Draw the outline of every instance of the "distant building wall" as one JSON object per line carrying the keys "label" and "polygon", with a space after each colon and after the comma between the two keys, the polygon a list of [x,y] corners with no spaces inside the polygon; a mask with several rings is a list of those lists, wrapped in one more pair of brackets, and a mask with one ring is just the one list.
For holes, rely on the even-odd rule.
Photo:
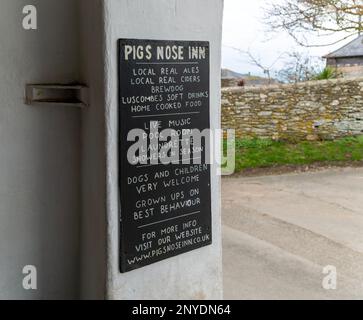
{"label": "distant building wall", "polygon": [[352,78],[363,77],[363,57],[348,57],[346,58],[331,58],[327,59],[327,66],[329,66],[337,69],[338,72],[342,74],[343,77],[348,78]]}
{"label": "distant building wall", "polygon": [[238,137],[254,137],[293,140],[306,140],[329,139],[346,136],[363,134],[363,78],[347,79],[315,81],[289,85],[277,85],[257,87],[231,88],[222,89],[222,128],[234,128]]}

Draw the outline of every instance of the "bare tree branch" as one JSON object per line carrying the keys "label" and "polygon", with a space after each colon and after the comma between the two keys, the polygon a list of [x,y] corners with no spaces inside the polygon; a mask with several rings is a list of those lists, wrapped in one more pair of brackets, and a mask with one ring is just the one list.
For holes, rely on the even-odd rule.
{"label": "bare tree branch", "polygon": [[[280,4],[268,5],[266,9],[265,20],[272,31],[285,31],[294,38],[296,42],[303,46],[316,47],[326,46],[338,43],[354,35],[360,34],[363,29],[362,21],[363,11],[363,0],[285,0]],[[345,34],[337,41],[328,43],[312,44],[303,39],[303,35],[307,33],[314,33],[320,36],[327,36],[333,33],[338,33]]]}
{"label": "bare tree branch", "polygon": [[240,48],[232,47],[230,45],[230,48],[238,52],[243,55],[247,56],[249,60],[249,63],[260,68],[263,72],[263,73],[267,75],[270,84],[272,80],[271,73],[272,73],[272,69],[276,63],[282,59],[282,57],[288,54],[285,52],[280,54],[271,65],[264,65],[260,60],[260,59],[255,56],[254,55],[250,50],[251,49],[246,50],[238,49]]}
{"label": "bare tree branch", "polygon": [[277,75],[279,79],[284,82],[292,83],[296,83],[311,80],[322,70],[323,64],[321,58],[313,57],[307,54],[301,52],[295,51],[288,54],[289,60],[285,63],[284,68],[279,71]]}

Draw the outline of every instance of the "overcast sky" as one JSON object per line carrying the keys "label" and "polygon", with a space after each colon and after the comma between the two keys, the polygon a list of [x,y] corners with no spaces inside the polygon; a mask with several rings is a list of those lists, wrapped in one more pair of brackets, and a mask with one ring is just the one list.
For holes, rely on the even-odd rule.
{"label": "overcast sky", "polygon": [[[245,50],[249,50],[255,57],[259,58],[264,65],[270,67],[283,52],[290,52],[295,50],[304,51],[308,51],[309,55],[320,57],[342,46],[345,43],[341,43],[332,47],[328,47],[308,49],[299,47],[293,39],[286,34],[273,35],[267,32],[267,28],[263,22],[264,10],[267,3],[274,3],[282,0],[225,0],[225,5],[223,33],[223,52],[222,67],[230,69],[242,73],[249,73],[262,75],[262,71],[257,67],[251,64],[248,57],[229,47],[236,47]],[[275,64],[273,69],[278,70],[286,62],[282,59]]]}

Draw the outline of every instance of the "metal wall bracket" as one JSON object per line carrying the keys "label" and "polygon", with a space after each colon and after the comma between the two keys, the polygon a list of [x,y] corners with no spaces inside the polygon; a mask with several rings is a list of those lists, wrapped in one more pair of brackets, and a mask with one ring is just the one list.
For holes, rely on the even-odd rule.
{"label": "metal wall bracket", "polygon": [[53,105],[68,106],[82,108],[89,106],[88,87],[80,84],[69,85],[55,84],[27,84],[26,87],[26,104],[33,105]]}

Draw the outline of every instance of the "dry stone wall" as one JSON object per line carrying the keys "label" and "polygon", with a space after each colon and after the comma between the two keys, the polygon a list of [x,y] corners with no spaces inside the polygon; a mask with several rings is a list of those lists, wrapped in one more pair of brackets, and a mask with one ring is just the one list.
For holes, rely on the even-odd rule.
{"label": "dry stone wall", "polygon": [[286,84],[256,87],[222,88],[222,126],[226,129],[235,128],[237,137],[242,138],[250,137],[271,138],[277,140],[308,140],[331,139],[346,136],[363,134],[363,78],[357,79],[345,79],[314,81],[295,84]]}

